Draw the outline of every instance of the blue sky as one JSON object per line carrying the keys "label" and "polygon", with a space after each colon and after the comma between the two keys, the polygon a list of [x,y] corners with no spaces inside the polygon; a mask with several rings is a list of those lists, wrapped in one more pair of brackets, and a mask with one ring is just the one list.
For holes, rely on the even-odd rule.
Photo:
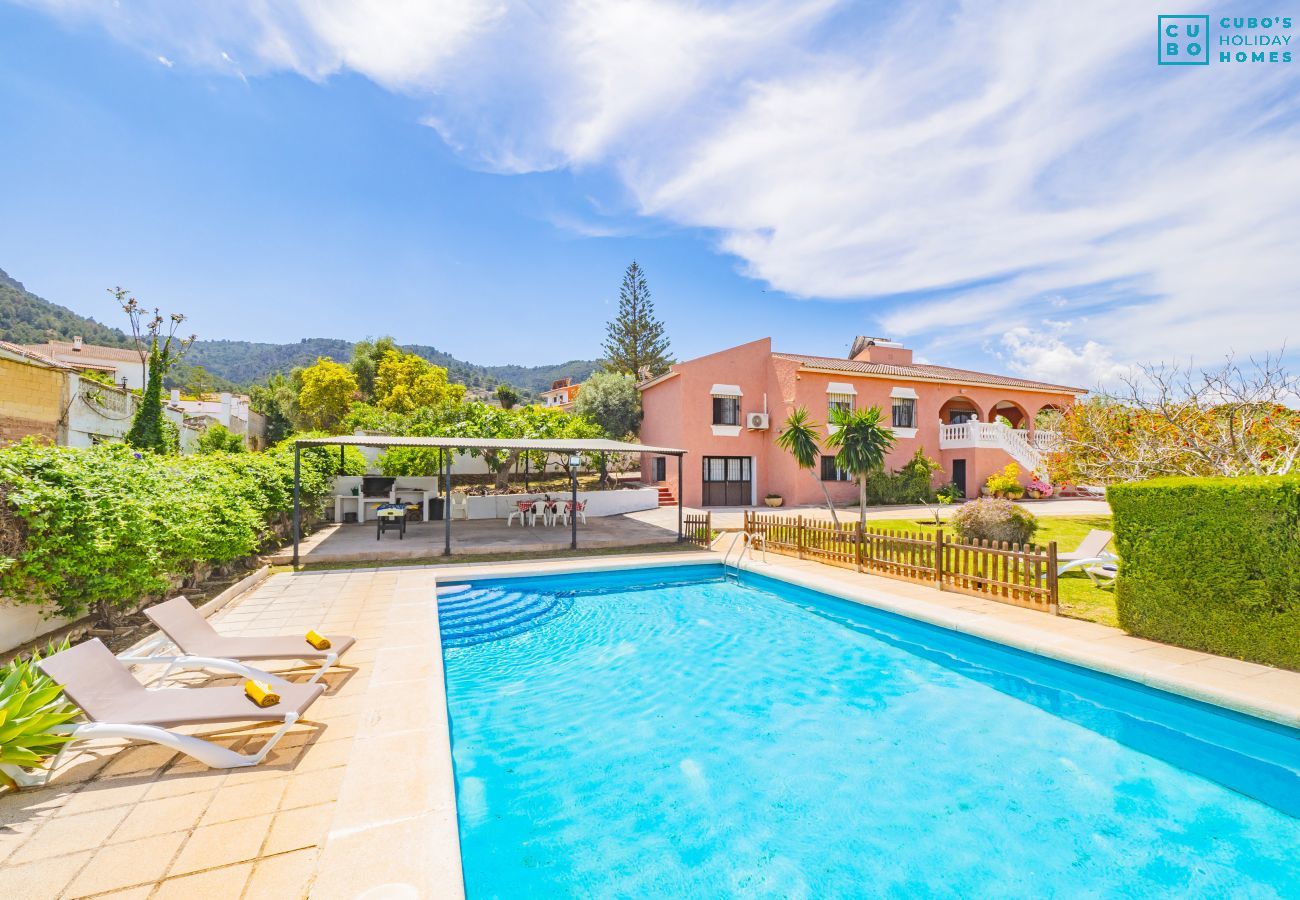
{"label": "blue sky", "polygon": [[1296,65],[1216,66],[1184,71],[1154,65],[1156,7],[1138,3],[1056,4],[852,4],[823,0],[705,5],[632,1],[535,4],[468,0],[288,3],[43,0],[0,3],[0,102],[7,129],[0,156],[6,215],[0,218],[0,266],[52,301],[116,322],[105,287],[122,283],[147,303],[186,311],[201,337],[279,341],[389,333],[479,362],[533,364],[596,355],[625,264],[640,260],[677,353],[686,358],[770,333],[779,348],[838,356],[858,332],[902,338],[928,360],[1092,385],[1139,361],[1276,351],[1297,325],[1295,243],[1300,235]]}

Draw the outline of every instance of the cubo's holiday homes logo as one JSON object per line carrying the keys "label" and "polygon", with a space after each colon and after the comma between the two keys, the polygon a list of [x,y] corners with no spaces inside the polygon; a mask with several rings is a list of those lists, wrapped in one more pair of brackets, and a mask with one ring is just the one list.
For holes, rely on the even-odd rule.
{"label": "cubo's holiday homes logo", "polygon": [[1209,54],[1208,47],[1209,15],[1162,15],[1158,17],[1159,39],[1158,64],[1163,65],[1209,65]]}
{"label": "cubo's holiday homes logo", "polygon": [[1209,66],[1212,57],[1221,63],[1289,63],[1293,60],[1290,47],[1292,23],[1291,17],[1267,16],[1258,17],[1224,16],[1213,19],[1216,35],[1210,36],[1212,17],[1208,15],[1159,15],[1158,20],[1158,64],[1172,66]]}

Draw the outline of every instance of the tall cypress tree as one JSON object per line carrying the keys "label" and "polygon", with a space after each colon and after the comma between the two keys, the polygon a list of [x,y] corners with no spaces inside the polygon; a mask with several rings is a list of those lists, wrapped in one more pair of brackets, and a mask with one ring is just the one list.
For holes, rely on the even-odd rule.
{"label": "tall cypress tree", "polygon": [[669,343],[663,323],[655,317],[653,303],[643,271],[634,260],[626,270],[620,290],[619,308],[616,317],[607,324],[607,336],[603,345],[606,369],[613,372],[630,374],[638,378],[663,374],[674,361],[669,353]]}
{"label": "tall cypress tree", "polygon": [[126,438],[128,444],[138,449],[164,453],[168,452],[168,442],[164,435],[162,401],[164,367],[160,358],[158,343],[155,337],[148,355],[148,375],[138,408]]}

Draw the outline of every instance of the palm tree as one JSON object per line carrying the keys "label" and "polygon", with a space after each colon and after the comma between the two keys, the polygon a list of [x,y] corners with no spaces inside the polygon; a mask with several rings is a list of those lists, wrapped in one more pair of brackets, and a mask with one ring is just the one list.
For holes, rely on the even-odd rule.
{"label": "palm tree", "polygon": [[827,441],[829,446],[838,448],[835,461],[838,467],[853,474],[859,485],[861,526],[865,529],[866,513],[866,478],[882,466],[885,456],[894,444],[894,437],[889,429],[881,424],[882,410],[874,406],[851,412],[838,407],[832,412],[831,421],[838,429]]}
{"label": "palm tree", "polygon": [[815,470],[819,463],[821,454],[819,431],[820,427],[817,423],[810,421],[807,409],[801,406],[795,409],[786,420],[784,428],[776,438],[777,445],[792,455],[798,467],[811,473],[823,492],[835,526],[839,526],[838,517],[826,486]]}

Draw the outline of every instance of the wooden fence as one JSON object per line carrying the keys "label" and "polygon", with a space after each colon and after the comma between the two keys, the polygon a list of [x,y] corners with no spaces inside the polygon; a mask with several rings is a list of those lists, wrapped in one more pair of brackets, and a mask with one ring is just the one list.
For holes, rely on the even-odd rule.
{"label": "wooden fence", "polygon": [[706,512],[702,514],[688,514],[684,516],[683,521],[684,539],[689,542],[707,549],[711,545],[713,534],[711,524],[711,513]]}
{"label": "wooden fence", "polygon": [[891,531],[852,524],[836,526],[831,522],[799,516],[776,516],[745,512],[744,531],[761,536],[770,551],[894,578],[930,585],[941,590],[970,594],[1054,614],[1058,613],[1057,549],[1054,541],[1046,547],[992,542],[960,543],[945,535],[941,528],[932,534]]}

